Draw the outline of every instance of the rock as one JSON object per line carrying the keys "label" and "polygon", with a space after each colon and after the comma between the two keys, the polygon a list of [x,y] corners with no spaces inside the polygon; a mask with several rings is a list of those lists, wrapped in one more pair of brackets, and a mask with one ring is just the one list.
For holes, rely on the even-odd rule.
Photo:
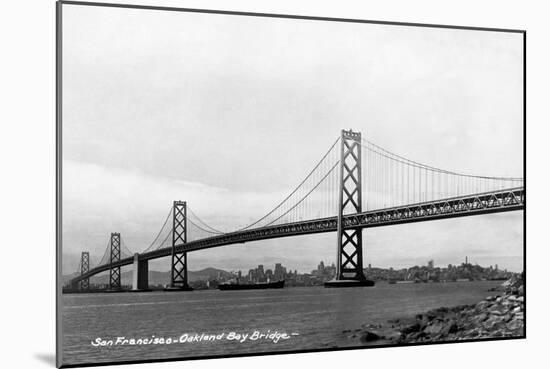
{"label": "rock", "polygon": [[490,318],[483,323],[483,327],[488,330],[490,331],[496,329],[497,326],[501,323],[502,323],[502,318],[501,320],[500,316],[491,316]]}
{"label": "rock", "polygon": [[[380,340],[384,342],[399,343],[437,341],[457,341],[493,337],[512,337],[524,334],[524,309],[525,299],[523,295],[523,279],[510,280],[506,290],[502,290],[501,295],[489,296],[475,305],[462,305],[451,307],[442,307],[430,310],[424,313],[392,320],[388,320],[388,324],[381,325],[367,324],[361,326],[366,329],[352,337],[360,337],[361,341],[366,343]],[[351,335],[358,330],[347,330]],[[517,289],[517,295],[511,293]]]}
{"label": "rock", "polygon": [[513,319],[515,320],[510,321],[506,326],[509,330],[516,331],[523,328],[524,326],[523,321],[518,319]]}
{"label": "rock", "polygon": [[437,317],[437,313],[436,313],[433,311],[429,311],[425,314],[425,318],[426,317],[428,321],[431,321]]}
{"label": "rock", "polygon": [[523,285],[519,287],[518,290],[518,295],[521,297],[525,296],[524,295],[524,287]]}
{"label": "rock", "polygon": [[476,305],[476,310],[480,311],[484,311],[485,310],[491,305],[489,301],[482,301]]}
{"label": "rock", "polygon": [[422,332],[416,332],[411,334],[406,338],[409,340],[418,340],[423,338],[427,336],[426,333]]}
{"label": "rock", "polygon": [[439,334],[443,331],[446,326],[445,323],[441,322],[437,322],[427,326],[424,330],[425,333],[430,335],[435,336]]}
{"label": "rock", "polygon": [[447,335],[456,333],[458,330],[458,326],[456,321],[449,321],[442,331],[441,334]]}
{"label": "rock", "polygon": [[489,316],[489,314],[485,313],[483,313],[477,316],[477,317],[473,319],[476,323],[481,323],[485,321]]}
{"label": "rock", "polygon": [[524,320],[524,314],[525,313],[522,312],[514,314],[514,319]]}
{"label": "rock", "polygon": [[377,334],[373,332],[367,331],[366,331],[361,335],[360,340],[363,342],[370,342],[378,340],[382,338],[382,337]]}
{"label": "rock", "polygon": [[402,336],[400,332],[395,330],[391,330],[393,331],[388,331],[384,332],[384,334],[383,338],[389,340],[393,341],[397,341],[401,340]]}
{"label": "rock", "polygon": [[419,323],[413,323],[415,324],[408,325],[404,327],[400,330],[402,334],[406,335],[412,333],[420,331],[422,327],[421,326]]}

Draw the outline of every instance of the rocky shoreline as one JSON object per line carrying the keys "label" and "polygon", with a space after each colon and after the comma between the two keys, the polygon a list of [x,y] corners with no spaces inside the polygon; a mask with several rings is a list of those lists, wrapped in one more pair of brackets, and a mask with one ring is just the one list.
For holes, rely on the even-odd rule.
{"label": "rocky shoreline", "polygon": [[[359,329],[353,332],[351,338],[358,339],[365,345],[396,344],[456,341],[502,337],[521,337],[525,336],[524,319],[524,311],[525,307],[523,278],[521,276],[504,282],[502,286],[494,290],[500,293],[485,299],[476,304],[437,308],[416,316],[389,320],[386,324],[365,324]],[[349,330],[342,333],[349,333]]]}

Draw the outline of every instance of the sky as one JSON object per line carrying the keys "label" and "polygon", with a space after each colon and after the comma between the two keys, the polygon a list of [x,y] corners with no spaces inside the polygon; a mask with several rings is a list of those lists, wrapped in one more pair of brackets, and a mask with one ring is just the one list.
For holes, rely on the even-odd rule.
{"label": "sky", "polygon": [[[261,217],[293,189],[327,150],[343,128],[360,131],[366,139],[400,155],[436,167],[482,175],[521,177],[523,172],[522,34],[284,19],[75,6],[63,5],[63,273],[76,271],[81,251],[90,250],[92,264],[101,258],[111,232],[120,232],[128,248],[137,252],[147,247],[162,224],[173,200],[185,200],[202,219],[216,228],[230,230]],[[471,262],[522,271],[523,212],[514,212],[363,230],[365,265],[403,267],[425,263],[434,258],[435,265],[458,264],[467,256]],[[259,264],[270,266],[277,262],[303,273],[315,268],[319,261],[332,262],[336,256],[336,234],[326,234],[254,242],[189,253],[190,270],[211,266],[228,270],[249,269]],[[169,270],[169,258],[151,262],[151,270]]]}

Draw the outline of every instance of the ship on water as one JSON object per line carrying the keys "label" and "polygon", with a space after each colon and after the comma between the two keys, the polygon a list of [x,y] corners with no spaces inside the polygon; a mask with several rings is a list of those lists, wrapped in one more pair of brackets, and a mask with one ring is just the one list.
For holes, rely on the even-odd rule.
{"label": "ship on water", "polygon": [[273,289],[284,288],[285,280],[280,280],[273,282],[266,282],[250,283],[242,284],[237,281],[236,283],[223,283],[218,285],[218,290],[240,290],[263,289]]}

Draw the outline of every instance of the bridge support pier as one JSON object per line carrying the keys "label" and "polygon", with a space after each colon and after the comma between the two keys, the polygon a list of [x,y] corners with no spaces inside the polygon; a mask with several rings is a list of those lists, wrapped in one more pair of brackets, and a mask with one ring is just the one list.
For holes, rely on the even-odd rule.
{"label": "bridge support pier", "polygon": [[134,256],[133,268],[133,272],[132,291],[137,292],[141,292],[150,291],[148,284],[148,260],[140,260],[140,256],[137,252]]}
{"label": "bridge support pier", "polygon": [[167,291],[190,291],[194,290],[188,285],[187,265],[187,252],[176,252],[176,245],[181,244],[185,244],[187,240],[187,211],[186,202],[182,201],[174,201],[172,215],[172,245],[171,268],[171,277],[170,286],[164,289]]}
{"label": "bridge support pier", "polygon": [[344,215],[351,213],[362,213],[361,145],[361,133],[342,130],[340,144],[340,164],[339,183],[340,181],[337,226],[337,256],[336,275],[334,280],[325,283],[325,287],[346,287],[373,286],[374,282],[366,279],[363,270],[362,239],[362,228],[351,228],[352,225],[344,223]]}

